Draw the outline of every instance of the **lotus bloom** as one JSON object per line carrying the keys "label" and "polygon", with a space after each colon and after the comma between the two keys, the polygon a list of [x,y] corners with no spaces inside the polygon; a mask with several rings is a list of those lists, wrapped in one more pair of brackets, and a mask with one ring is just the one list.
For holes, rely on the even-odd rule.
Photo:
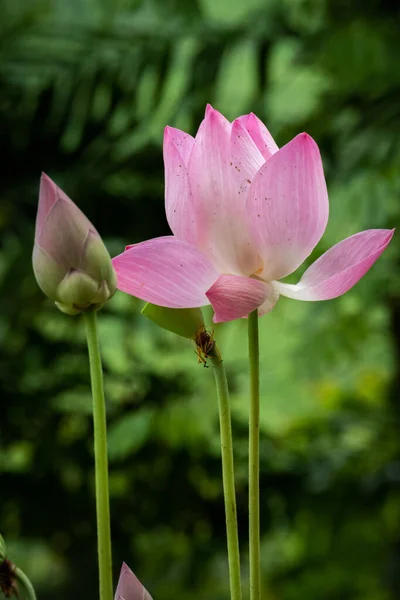
{"label": "lotus bloom", "polygon": [[302,132],[279,150],[264,124],[253,114],[241,116],[231,123],[209,105],[195,138],[182,131],[169,127],[165,129],[164,154],[166,184],[165,199],[167,220],[174,235],[154,239],[131,246],[112,261],[117,272],[119,289],[152,303],[173,308],[195,307],[211,304],[214,309],[214,322],[228,321],[246,316],[258,307],[260,316],[271,310],[281,294],[299,300],[327,300],[342,295],[358,282],[386,248],[393,234],[391,230],[367,230],[345,239],[330,249],[308,268],[296,286],[279,281],[293,272],[304,262],[321,238],[327,225],[329,208],[327,190],[318,146],[308,134]]}
{"label": "lotus bloom", "polygon": [[123,563],[115,596],[115,600],[152,600],[151,596],[137,578],[127,565]]}
{"label": "lotus bloom", "polygon": [[50,178],[43,174],[41,179],[33,255],[33,267],[36,279],[43,292],[65,313],[74,314],[91,307],[101,307],[116,291],[116,277],[109,254],[98,232],[82,212]]}

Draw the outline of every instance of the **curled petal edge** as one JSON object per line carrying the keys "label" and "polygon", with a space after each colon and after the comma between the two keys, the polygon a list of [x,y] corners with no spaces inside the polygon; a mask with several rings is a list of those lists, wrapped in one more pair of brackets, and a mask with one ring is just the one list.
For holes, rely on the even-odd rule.
{"label": "curled petal edge", "polygon": [[373,265],[390,243],[395,230],[366,230],[343,240],[331,248],[308,268],[298,284],[294,285],[274,281],[272,285],[276,292],[293,299],[305,301],[317,301],[333,299],[342,295],[352,288],[367,272]]}

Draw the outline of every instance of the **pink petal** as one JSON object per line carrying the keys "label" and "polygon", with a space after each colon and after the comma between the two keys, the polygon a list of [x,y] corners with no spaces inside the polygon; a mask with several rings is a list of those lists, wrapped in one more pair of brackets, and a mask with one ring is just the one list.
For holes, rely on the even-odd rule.
{"label": "pink petal", "polygon": [[273,155],[256,174],[247,198],[247,209],[251,220],[253,239],[258,251],[264,262],[264,271],[258,274],[264,279],[269,280],[279,279],[293,272],[308,256],[321,238],[327,224],[329,209],[328,198],[322,163],[318,147],[311,137],[304,133],[299,135]]}
{"label": "pink petal", "polygon": [[220,122],[226,127],[227,127],[229,131],[231,127],[231,125],[230,121],[223,116],[219,111],[213,108],[211,104],[208,103],[206,106],[205,115],[205,120],[209,117],[217,117]]}
{"label": "pink petal", "polygon": [[236,184],[238,194],[243,196],[243,203],[248,189],[255,175],[265,162],[265,160],[251,137],[247,130],[243,125],[240,119],[233,121],[230,139],[230,162],[229,162],[231,174]]}
{"label": "pink petal", "polygon": [[117,276],[117,288],[143,300],[162,306],[173,308],[189,308],[203,306],[209,304],[205,293],[218,277],[217,272],[202,253],[193,246],[172,236],[167,236],[153,239],[128,247],[127,250],[112,260]]}
{"label": "pink petal", "polygon": [[[180,152],[185,151],[195,143],[191,136],[184,137],[183,132],[167,127],[164,134],[164,155],[165,177],[165,206],[167,219],[170,227],[175,236],[196,246],[200,244],[201,236],[205,236],[206,228],[202,218],[201,207],[194,202],[188,174],[185,162]],[[191,141],[187,141],[188,137]]]}
{"label": "pink petal", "polygon": [[268,160],[272,155],[276,153],[279,149],[271,135],[260,119],[252,113],[242,116],[237,119],[247,130],[264,159],[264,160]]}
{"label": "pink petal", "polygon": [[258,254],[252,251],[248,229],[246,224],[244,196],[240,195],[232,173],[233,167],[230,163],[230,148],[231,124],[219,113],[208,105],[205,117],[198,131],[188,164],[188,171],[194,204],[201,213],[201,228],[204,233],[203,239],[198,238],[194,243],[206,254],[218,271],[249,275],[260,267]]}
{"label": "pink petal", "polygon": [[42,173],[40,183],[39,200],[36,221],[36,236],[40,234],[45,221],[52,208],[61,194],[64,194],[60,188],[44,173]]}
{"label": "pink petal", "polygon": [[121,570],[118,584],[115,595],[115,600],[152,600],[150,595],[127,565],[123,563]]}
{"label": "pink petal", "polygon": [[194,138],[189,134],[173,127],[168,126],[165,128],[164,139],[165,144],[166,139],[175,146],[185,165],[187,166],[189,159],[194,143]]}
{"label": "pink petal", "polygon": [[251,278],[233,275],[220,275],[219,277],[206,293],[207,296],[215,312],[213,319],[214,323],[229,321],[244,317],[261,305],[272,291],[272,287],[267,283]]}
{"label": "pink petal", "polygon": [[35,237],[39,236],[45,223],[56,204],[61,201],[66,205],[75,209],[75,214],[80,213],[79,222],[87,224],[94,230],[96,230],[87,218],[70,198],[44,173],[42,172],[40,184],[38,208],[36,220],[36,228]]}
{"label": "pink petal", "polygon": [[308,268],[297,285],[286,284],[274,281],[274,287],[278,293],[295,299],[312,301],[332,299],[344,294],[360,280],[376,261],[388,245],[394,233],[394,230],[367,230],[356,234],[340,242],[328,250]]}
{"label": "pink petal", "polygon": [[[96,239],[100,239],[99,235],[91,223],[77,206],[56,186],[57,190],[57,197],[46,218],[41,224],[41,229],[35,233],[35,243],[58,264],[70,268],[80,268],[86,243],[89,235],[93,235]],[[38,219],[42,219],[42,215],[38,215]]]}

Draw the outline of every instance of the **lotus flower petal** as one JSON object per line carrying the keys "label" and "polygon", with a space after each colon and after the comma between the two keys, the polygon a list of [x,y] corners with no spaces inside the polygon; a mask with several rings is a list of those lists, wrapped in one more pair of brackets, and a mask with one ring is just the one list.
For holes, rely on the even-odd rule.
{"label": "lotus flower petal", "polygon": [[232,173],[230,145],[231,124],[219,113],[208,105],[205,117],[198,131],[188,164],[188,172],[194,204],[199,211],[200,228],[203,233],[202,238],[193,239],[192,243],[202,250],[220,272],[249,275],[257,270],[260,265],[259,256],[251,249],[249,232],[246,225],[245,204],[243,196],[239,195],[237,186]]}
{"label": "lotus flower petal", "polygon": [[189,156],[188,146],[193,147],[194,139],[190,136],[184,137],[183,132],[167,127],[164,134],[164,152],[165,180],[165,205],[167,220],[174,235],[179,239],[200,246],[206,230],[206,224],[202,216],[201,206],[195,204],[192,192],[186,165],[181,152]]}
{"label": "lotus flower petal", "polygon": [[[38,223],[35,235],[35,243],[59,264],[67,268],[79,268],[82,259],[83,251],[90,230],[100,239],[98,234],[90,222],[78,207],[46,176],[42,176],[37,219]],[[57,196],[44,220],[43,217],[43,202],[48,206],[50,202],[49,197],[53,192]]]}
{"label": "lotus flower petal", "polygon": [[247,130],[243,125],[241,119],[233,121],[230,139],[230,158],[229,163],[231,174],[236,183],[237,191],[237,195],[242,196],[241,202],[245,203],[247,192],[254,177],[265,161],[262,155]]}
{"label": "lotus flower petal", "polygon": [[255,114],[252,113],[242,116],[237,119],[246,129],[250,135],[265,161],[268,160],[272,155],[276,153],[279,149],[268,130],[259,118]]}
{"label": "lotus flower petal", "polygon": [[79,269],[86,272],[99,281],[106,281],[115,291],[116,287],[116,276],[107,250],[102,240],[97,232],[91,229],[88,234],[82,253]]}
{"label": "lotus flower petal", "polygon": [[376,261],[388,245],[394,233],[394,230],[381,230],[377,229],[363,231],[343,240],[328,250],[308,268],[298,284],[294,285],[277,282],[273,283],[275,289],[278,293],[294,299],[312,301],[333,299],[345,293],[360,280]]}
{"label": "lotus flower petal", "polygon": [[[36,219],[36,228],[35,235],[38,236],[42,230],[45,220],[59,197],[64,197],[62,198],[68,201],[69,199],[45,173],[42,173],[41,177],[38,209]],[[62,194],[58,193],[61,191]]]}
{"label": "lotus flower petal", "polygon": [[151,596],[131,570],[125,563],[123,563],[115,595],[115,600],[152,600]]}
{"label": "lotus flower petal", "polygon": [[214,323],[229,321],[244,317],[264,303],[269,294],[273,293],[272,286],[259,280],[246,277],[231,275],[221,275],[213,285],[208,290],[206,294],[215,312],[213,319]]}
{"label": "lotus flower petal", "polygon": [[321,159],[318,147],[312,138],[305,133],[299,135],[282,148],[267,161],[254,178],[248,197],[247,206],[255,243],[264,262],[264,269],[260,276],[268,281],[281,278],[293,272],[309,255],[320,239],[326,227],[329,212],[328,197]]}
{"label": "lotus flower petal", "polygon": [[46,296],[56,301],[57,296],[57,290],[58,286],[62,281],[68,272],[68,269],[60,265],[56,262],[43,250],[35,243],[33,251],[32,261],[35,277],[39,286]]}
{"label": "lotus flower petal", "polygon": [[189,134],[178,129],[168,126],[165,129],[164,140],[164,144],[166,140],[175,147],[183,161],[186,167],[187,166],[193,146],[195,141],[193,137]]}
{"label": "lotus flower petal", "polygon": [[121,254],[113,259],[113,265],[117,275],[117,285],[118,289],[151,303],[172,308],[189,308],[203,306],[209,304],[205,293],[218,277],[218,273],[203,254],[193,246],[172,236],[167,236],[149,240],[129,247]]}
{"label": "lotus flower petal", "polygon": [[258,313],[259,317],[260,317],[272,311],[272,310],[275,306],[279,298],[279,294],[274,288],[274,284],[271,284],[271,292],[263,303],[258,309]]}
{"label": "lotus flower petal", "polygon": [[[88,274],[75,270],[71,270],[59,285],[57,291],[57,301],[67,305],[88,306],[93,303],[93,298],[97,298],[100,285]],[[109,295],[105,289],[106,298],[103,301],[103,303],[108,299]]]}
{"label": "lotus flower petal", "polygon": [[[60,200],[77,208],[70,198],[44,173],[42,173],[40,183],[39,200],[36,221],[36,229],[35,234],[37,238],[40,234],[46,220],[55,204]],[[83,220],[88,221],[82,212]]]}

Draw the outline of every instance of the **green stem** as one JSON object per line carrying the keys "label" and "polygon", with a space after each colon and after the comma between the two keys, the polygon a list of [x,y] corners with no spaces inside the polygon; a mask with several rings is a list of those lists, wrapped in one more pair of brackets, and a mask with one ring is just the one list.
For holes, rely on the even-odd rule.
{"label": "green stem", "polygon": [[19,567],[14,567],[14,576],[23,589],[25,597],[29,600],[36,600],[36,595],[32,584],[28,578],[25,574]]}
{"label": "green stem", "polygon": [[221,355],[216,344],[209,356],[213,365],[217,390],[219,410],[223,483],[225,507],[229,571],[230,582],[231,600],[241,600],[242,595],[241,590],[240,559],[236,504],[234,477],[234,469],[233,450],[229,396],[227,379],[225,370]]}
{"label": "green stem", "polygon": [[89,356],[93,403],[94,435],[95,470],[96,498],[98,549],[99,578],[100,600],[112,600],[113,596],[112,571],[111,542],[109,498],[108,473],[106,414],[103,384],[103,376],[98,335],[96,313],[93,309],[84,313]]}
{"label": "green stem", "polygon": [[250,403],[249,426],[249,550],[250,572],[250,600],[260,600],[261,596],[260,551],[260,533],[259,466],[259,415],[260,411],[259,404],[259,347],[258,324],[258,310],[251,312],[248,318],[248,340],[250,371]]}

